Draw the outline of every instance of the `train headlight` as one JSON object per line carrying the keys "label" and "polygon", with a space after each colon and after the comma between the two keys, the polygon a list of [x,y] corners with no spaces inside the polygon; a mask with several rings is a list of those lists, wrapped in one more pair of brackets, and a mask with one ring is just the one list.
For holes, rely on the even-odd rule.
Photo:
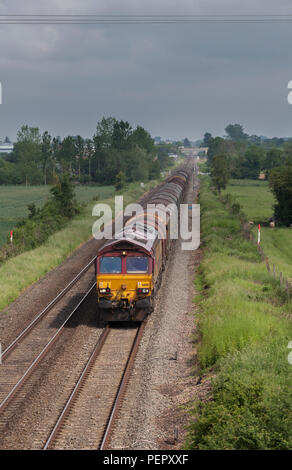
{"label": "train headlight", "polygon": [[149,289],[147,288],[138,288],[137,290],[138,294],[147,294],[149,293]]}
{"label": "train headlight", "polygon": [[106,288],[100,288],[99,291],[101,294],[109,294],[111,293],[111,289],[108,287]]}

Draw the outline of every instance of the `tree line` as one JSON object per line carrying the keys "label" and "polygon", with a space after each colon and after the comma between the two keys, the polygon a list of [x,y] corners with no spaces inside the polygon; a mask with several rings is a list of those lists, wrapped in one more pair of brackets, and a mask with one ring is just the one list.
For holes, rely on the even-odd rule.
{"label": "tree line", "polygon": [[250,136],[244,132],[243,126],[236,124],[230,124],[225,129],[226,133],[226,137],[212,137],[211,133],[205,133],[202,146],[208,146],[208,164],[210,171],[213,184],[219,192],[225,188],[230,178],[241,179],[245,178],[252,179],[258,179],[261,173],[263,178],[268,180],[270,188],[275,196],[277,202],[274,207],[274,220],[279,224],[287,226],[291,226],[292,222],[292,139],[285,140],[281,138],[264,139],[255,135]]}
{"label": "tree line", "polygon": [[208,161],[211,167],[213,158],[220,154],[224,154],[227,159],[231,178],[241,179],[242,178],[257,179],[262,171],[267,179],[272,168],[282,165],[292,161],[292,139],[287,141],[281,138],[264,139],[258,136],[246,134],[242,126],[238,124],[230,124],[225,129],[226,133],[226,137],[214,137],[209,133],[205,134],[202,146],[206,146],[209,148],[208,153]]}
{"label": "tree line", "polygon": [[168,155],[170,148],[166,145],[155,146],[152,137],[144,128],[138,125],[134,130],[127,121],[119,120],[113,117],[103,117],[97,124],[95,133],[91,139],[80,136],[68,136],[63,139],[59,137],[53,137],[46,131],[41,133],[38,127],[22,126],[17,135],[17,140],[12,153],[0,158],[0,184],[54,184],[58,175],[67,174],[73,179],[81,183],[87,183],[92,182],[106,184],[115,184],[117,180],[125,182],[142,181],[159,178],[160,171],[171,165],[171,160]]}

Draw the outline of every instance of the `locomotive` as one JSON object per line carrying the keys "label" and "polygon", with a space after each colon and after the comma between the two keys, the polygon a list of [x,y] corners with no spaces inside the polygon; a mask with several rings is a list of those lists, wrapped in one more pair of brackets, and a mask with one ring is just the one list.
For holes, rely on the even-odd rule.
{"label": "locomotive", "polygon": [[[96,263],[96,280],[98,311],[99,320],[108,322],[133,321],[141,322],[154,310],[155,296],[160,286],[163,272],[170,254],[173,241],[170,236],[170,217],[171,207],[178,206],[183,201],[184,195],[190,179],[193,175],[194,165],[192,160],[188,160],[174,171],[159,187],[149,193],[147,198],[141,204],[143,210],[128,219],[121,230],[115,233],[113,239],[106,242],[98,252]],[[150,209],[159,204],[160,212]]]}

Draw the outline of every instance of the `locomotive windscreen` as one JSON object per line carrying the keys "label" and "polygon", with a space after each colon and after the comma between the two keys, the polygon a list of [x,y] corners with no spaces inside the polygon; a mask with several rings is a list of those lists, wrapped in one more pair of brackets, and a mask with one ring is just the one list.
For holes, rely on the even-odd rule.
{"label": "locomotive windscreen", "polygon": [[121,257],[114,256],[116,257],[102,257],[100,260],[100,273],[121,273],[122,269],[122,262]]}
{"label": "locomotive windscreen", "polygon": [[148,261],[147,257],[127,257],[127,272],[130,273],[146,273],[148,270]]}

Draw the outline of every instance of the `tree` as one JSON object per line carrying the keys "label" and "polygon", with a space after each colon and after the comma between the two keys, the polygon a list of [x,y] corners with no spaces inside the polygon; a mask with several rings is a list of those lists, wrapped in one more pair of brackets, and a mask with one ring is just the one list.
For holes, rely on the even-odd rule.
{"label": "tree", "polygon": [[155,179],[159,179],[160,177],[160,165],[158,160],[159,159],[155,160],[150,163],[149,172],[149,179],[151,180]]}
{"label": "tree", "polygon": [[71,136],[67,136],[69,137],[64,138],[60,146],[60,148],[58,154],[59,160],[62,166],[63,170],[63,171],[68,172],[72,175],[72,165],[73,159],[76,155],[76,149],[73,138]]}
{"label": "tree", "polygon": [[223,138],[219,137],[215,137],[209,144],[208,153],[207,155],[209,163],[211,164],[213,157],[217,154],[222,152],[225,145],[225,141]]}
{"label": "tree", "polygon": [[246,140],[248,136],[248,135],[244,133],[244,131],[243,126],[242,126],[239,124],[229,124],[225,129],[225,131],[230,139],[235,141]]}
{"label": "tree", "polygon": [[274,207],[275,211],[275,217],[277,221],[284,225],[289,226],[292,224],[292,166],[288,165],[284,165],[286,166],[277,167],[271,170],[269,177],[269,184],[273,193],[277,199],[277,203]]}
{"label": "tree", "polygon": [[211,174],[212,181],[214,185],[219,192],[223,189],[225,189],[226,186],[230,177],[229,166],[227,157],[223,154],[219,154],[214,157],[212,161]]}
{"label": "tree", "polygon": [[130,140],[129,141],[131,134],[132,136],[132,128],[128,122],[124,121],[120,120],[122,121],[116,121],[114,124],[113,132],[112,137],[112,146],[115,148],[120,149],[124,149],[129,148]]}
{"label": "tree", "polygon": [[102,118],[97,124],[93,139],[85,139],[81,136],[67,136],[63,140],[58,136],[52,138],[46,130],[41,136],[38,128],[23,126],[18,133],[18,140],[14,147],[14,151],[0,159],[0,182],[24,183],[45,184],[52,181],[59,175],[63,173],[68,174],[72,177],[78,176],[80,182],[88,182],[92,180],[104,184],[114,184],[116,176],[121,170],[124,174],[127,181],[144,181],[151,177],[158,178],[162,169],[171,166],[171,160],[168,154],[179,152],[176,145],[165,146],[161,149],[154,145],[154,140],[149,133],[142,126],[138,126],[133,130],[129,122],[115,119],[114,117]]}
{"label": "tree", "polygon": [[208,147],[212,141],[213,139],[212,134],[208,132],[207,131],[204,135],[203,141],[201,146],[204,147]]}
{"label": "tree", "polygon": [[59,155],[61,147],[61,142],[59,138],[58,137],[54,137],[52,140],[52,157],[53,177],[55,177],[55,174],[56,170],[59,160]]}
{"label": "tree", "polygon": [[55,186],[50,190],[53,196],[54,201],[59,205],[60,213],[66,217],[72,217],[78,210],[78,206],[75,199],[74,189],[71,181],[68,175],[64,174],[57,178],[57,182]]}
{"label": "tree", "polygon": [[94,153],[94,148],[93,141],[89,139],[86,139],[85,144],[85,156],[88,161],[88,172],[89,180],[91,180],[91,163]]}
{"label": "tree", "polygon": [[148,154],[154,154],[155,147],[154,144],[154,140],[149,133],[143,127],[139,126],[137,126],[130,137],[130,140],[131,146],[135,146],[135,145],[146,150]]}
{"label": "tree", "polygon": [[240,166],[241,177],[244,178],[257,179],[259,175],[264,163],[265,155],[264,149],[260,147],[256,146],[251,146],[246,151],[243,158],[241,159]]}
{"label": "tree", "polygon": [[93,138],[93,141],[95,146],[95,150],[98,151],[103,150],[109,148],[113,145],[113,138],[114,126],[117,121],[116,119],[112,117],[108,117],[108,118],[103,117],[98,123],[96,128],[96,132]]}
{"label": "tree", "polygon": [[30,127],[24,124],[18,132],[17,137],[17,141],[14,147],[14,155],[16,163],[20,165],[21,172],[25,181],[26,185],[30,182],[31,183],[36,183],[40,182],[41,174],[39,169],[41,165],[41,137],[38,128]]}
{"label": "tree", "polygon": [[283,152],[281,149],[277,148],[273,148],[269,150],[268,149],[264,163],[265,170],[269,170],[275,167],[281,166],[284,162],[284,157]]}
{"label": "tree", "polygon": [[156,153],[157,157],[160,167],[160,169],[163,169],[169,167],[171,163],[171,159],[169,156],[170,153],[174,151],[171,144],[167,144],[163,143],[156,146]]}
{"label": "tree", "polygon": [[190,148],[191,146],[191,144],[188,138],[186,137],[183,141],[183,146],[186,148]]}
{"label": "tree", "polygon": [[261,145],[261,138],[258,136],[254,134],[248,137],[248,141],[252,144],[257,145]]}
{"label": "tree", "polygon": [[93,137],[94,152],[92,162],[93,172],[95,173],[97,181],[102,177],[102,168],[104,168],[104,164],[106,156],[106,151],[112,147],[113,143],[113,138],[114,126],[117,121],[115,118],[111,117],[107,118],[104,117],[97,123],[96,132]]}
{"label": "tree", "polygon": [[126,182],[126,178],[125,174],[121,171],[117,174],[115,182],[115,189],[118,191],[122,189],[125,186]]}
{"label": "tree", "polygon": [[145,150],[138,147],[124,153],[123,156],[125,164],[125,170],[127,177],[128,181],[145,181],[149,178],[149,173],[150,157]]}
{"label": "tree", "polygon": [[83,160],[84,156],[85,146],[85,142],[83,138],[79,135],[78,135],[75,141],[76,154],[75,156],[77,160],[78,164],[78,175],[80,181],[81,169],[81,161]]}
{"label": "tree", "polygon": [[52,153],[51,141],[51,137],[47,131],[45,131],[42,136],[41,149],[41,157],[42,167],[44,178],[44,183],[46,186],[47,182],[47,168],[51,161]]}

